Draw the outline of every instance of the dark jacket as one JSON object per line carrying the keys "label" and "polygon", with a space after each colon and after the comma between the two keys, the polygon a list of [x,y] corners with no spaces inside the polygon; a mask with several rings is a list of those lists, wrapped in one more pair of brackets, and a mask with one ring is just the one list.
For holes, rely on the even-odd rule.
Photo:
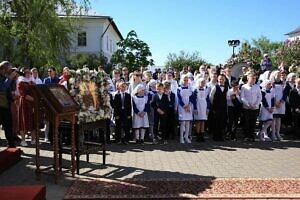
{"label": "dark jacket", "polygon": [[114,98],[113,101],[112,105],[114,109],[114,115],[115,117],[119,117],[125,113],[126,113],[126,116],[131,116],[132,105],[131,104],[131,98],[130,94],[126,93],[123,94],[125,94],[124,99],[124,109],[122,109],[122,104],[121,93],[117,93]]}

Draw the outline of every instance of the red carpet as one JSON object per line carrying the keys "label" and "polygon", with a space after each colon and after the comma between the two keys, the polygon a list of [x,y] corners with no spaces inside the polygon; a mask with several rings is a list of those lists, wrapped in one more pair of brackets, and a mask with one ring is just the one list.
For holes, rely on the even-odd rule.
{"label": "red carpet", "polygon": [[8,148],[0,152],[0,173],[7,169],[16,163],[21,159],[22,150],[18,148]]}
{"label": "red carpet", "polygon": [[107,179],[95,180],[75,180],[73,184],[69,189],[65,196],[64,200],[97,199],[300,199],[300,178],[274,179],[246,178],[219,178],[215,179],[203,178],[197,179],[167,179],[139,180],[135,179],[123,180],[111,180]]}
{"label": "red carpet", "polygon": [[0,199],[3,200],[46,200],[46,187],[42,185],[32,185],[28,186],[1,186],[0,189]]}

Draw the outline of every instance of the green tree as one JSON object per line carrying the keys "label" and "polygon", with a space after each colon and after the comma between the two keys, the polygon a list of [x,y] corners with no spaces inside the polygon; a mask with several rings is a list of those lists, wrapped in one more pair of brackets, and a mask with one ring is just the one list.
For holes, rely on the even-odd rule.
{"label": "green tree", "polygon": [[232,65],[236,63],[246,62],[250,62],[252,66],[256,68],[257,69],[259,69],[261,60],[263,59],[263,54],[267,53],[271,59],[274,67],[281,63],[278,63],[276,57],[276,53],[277,49],[281,47],[283,43],[279,42],[273,42],[264,36],[259,37],[261,38],[256,39],[252,39],[252,42],[246,41],[242,42],[241,47],[239,51],[235,57],[231,57],[228,61],[228,63]]}
{"label": "green tree", "polygon": [[79,54],[75,54],[70,56],[67,61],[68,65],[73,69],[77,69],[82,68],[83,65],[88,65],[89,69],[97,69],[99,65],[102,65],[105,69],[110,68],[110,64],[105,56],[101,53],[99,55],[93,54],[81,53]]}
{"label": "green tree", "polygon": [[133,30],[132,30],[128,33],[126,38],[118,42],[117,44],[119,48],[112,56],[111,61],[111,63],[116,65],[120,64],[127,67],[131,71],[135,70],[141,67],[146,67],[154,64],[154,60],[147,58],[152,56],[152,54],[148,45],[148,44],[143,41],[139,39],[135,31]]}
{"label": "green tree", "polygon": [[[0,37],[7,41],[2,44],[2,59],[8,59],[17,65],[22,65],[30,67],[34,66],[40,68],[43,66],[55,65],[57,68],[64,56],[66,55],[71,44],[71,39],[70,35],[75,29],[73,22],[74,18],[69,17],[72,15],[76,15],[87,10],[89,4],[88,0],[77,1],[73,0],[16,0],[10,1],[6,0],[1,3],[0,11],[1,21],[0,30],[5,30],[4,32],[0,31]],[[61,18],[59,14],[66,16]]]}
{"label": "green tree", "polygon": [[188,53],[182,50],[181,50],[178,55],[175,53],[169,53],[167,57],[167,60],[165,64],[166,67],[171,67],[178,70],[182,70],[183,67],[190,66],[194,69],[193,70],[199,69],[199,68],[202,64],[206,64],[206,62],[205,60],[201,58],[200,53],[197,51],[196,51],[191,54]]}
{"label": "green tree", "polygon": [[277,49],[276,54],[276,59],[277,63],[278,63],[284,62],[285,65],[290,66],[293,64],[300,65],[300,40],[297,40],[293,41],[286,41],[282,46]]}

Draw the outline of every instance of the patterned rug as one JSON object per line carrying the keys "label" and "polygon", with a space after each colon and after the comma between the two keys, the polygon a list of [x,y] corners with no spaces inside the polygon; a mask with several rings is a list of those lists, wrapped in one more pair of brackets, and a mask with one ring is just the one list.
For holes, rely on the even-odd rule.
{"label": "patterned rug", "polygon": [[161,179],[143,180],[139,179],[117,180],[101,179],[97,180],[77,179],[69,189],[66,194],[64,200],[93,199],[300,199],[300,178],[272,179],[246,178],[219,178],[215,179],[203,178],[197,179]]}

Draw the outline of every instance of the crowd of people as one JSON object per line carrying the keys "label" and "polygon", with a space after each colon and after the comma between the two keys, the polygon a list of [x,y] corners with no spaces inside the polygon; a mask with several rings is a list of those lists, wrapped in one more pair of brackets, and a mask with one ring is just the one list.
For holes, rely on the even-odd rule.
{"label": "crowd of people", "polygon": [[[186,66],[180,71],[170,68],[163,70],[158,69],[152,72],[143,68],[129,72],[127,67],[113,69],[111,75],[107,74],[108,88],[111,97],[112,117],[109,124],[114,124],[113,133],[107,138],[119,143],[127,144],[131,141],[141,144],[149,138],[150,142],[167,144],[169,140],[175,139],[180,143],[191,143],[194,138],[199,142],[205,142],[207,135],[211,133],[213,141],[236,140],[241,138],[237,136],[237,129],[241,126],[243,140],[253,141],[257,138],[261,141],[282,141],[282,123],[286,129],[290,126],[295,137],[300,137],[300,79],[295,72],[280,66],[276,69],[266,60],[261,63],[261,68],[258,72],[250,66],[246,65],[241,68],[243,72],[240,77],[232,77],[230,65],[213,67],[208,65],[201,65],[198,70],[193,71],[191,67]],[[12,67],[11,63],[5,61],[0,64],[0,93],[1,97],[0,110],[0,119],[9,146],[15,146],[15,140],[21,135],[21,145],[26,147],[25,134],[31,133],[31,143],[35,144],[32,117],[34,100],[29,85],[34,84],[61,84],[68,88],[68,81],[69,77],[68,68],[64,68],[61,77],[56,76],[55,68],[52,67],[48,69],[49,76],[42,81],[38,76],[38,69],[23,68],[21,73]],[[48,141],[49,124],[46,120],[45,140]],[[260,129],[258,133],[254,132],[256,127]]]}

